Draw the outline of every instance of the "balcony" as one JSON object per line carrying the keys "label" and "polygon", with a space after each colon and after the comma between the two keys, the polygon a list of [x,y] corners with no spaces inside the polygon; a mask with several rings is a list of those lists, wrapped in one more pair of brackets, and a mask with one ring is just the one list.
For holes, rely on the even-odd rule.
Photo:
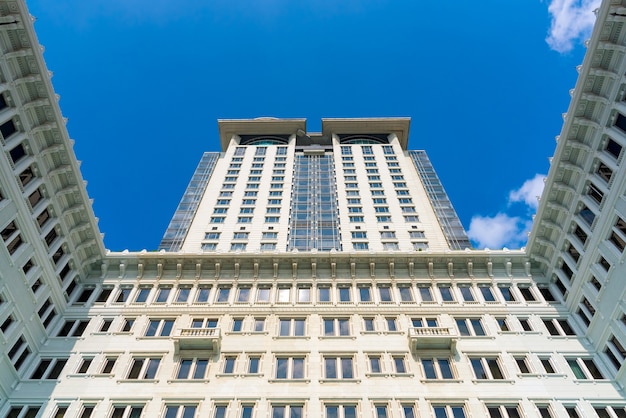
{"label": "balcony", "polygon": [[416,352],[422,350],[433,350],[431,349],[453,351],[455,347],[458,336],[454,328],[442,327],[413,327],[409,329],[408,337],[411,350]]}
{"label": "balcony", "polygon": [[218,351],[221,338],[220,328],[182,328],[175,331],[174,335],[172,336],[175,346],[175,351],[177,354],[181,351],[190,350],[213,352]]}

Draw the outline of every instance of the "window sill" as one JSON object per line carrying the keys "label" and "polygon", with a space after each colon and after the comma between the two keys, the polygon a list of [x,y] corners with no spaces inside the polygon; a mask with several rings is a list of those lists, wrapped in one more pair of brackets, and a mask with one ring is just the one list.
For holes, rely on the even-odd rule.
{"label": "window sill", "polygon": [[274,379],[268,379],[269,384],[270,383],[306,383],[306,384],[310,383],[310,379],[303,379],[297,378],[299,379],[292,379],[288,378],[280,379],[276,378]]}
{"label": "window sill", "polygon": [[333,335],[324,335],[317,337],[321,340],[328,339],[328,340],[333,339],[356,339],[356,337],[351,335],[337,335],[339,336]]}
{"label": "window sill", "polygon": [[209,379],[172,379],[167,381],[168,384],[185,383],[185,384],[190,383],[209,383]]}
{"label": "window sill", "polygon": [[340,378],[334,378],[332,379],[320,379],[319,382],[322,383],[361,383],[361,380],[352,378],[348,379]]}
{"label": "window sill", "polygon": [[516,375],[520,378],[567,378],[567,374],[559,373],[521,373]]}
{"label": "window sill", "polygon": [[275,340],[279,340],[283,339],[285,340],[289,339],[296,340],[310,340],[310,336],[276,336],[272,338]]}
{"label": "window sill", "polygon": [[491,383],[503,383],[514,384],[516,380],[506,379],[472,379],[472,383],[476,384]]}
{"label": "window sill", "polygon": [[155,383],[153,384],[159,383],[159,380],[157,379],[121,379],[116,381],[118,382],[116,383]]}
{"label": "window sill", "polygon": [[464,381],[460,379],[434,379],[428,378],[426,379],[420,379],[421,384],[422,383],[461,383]]}
{"label": "window sill", "polygon": [[387,335],[404,335],[404,332],[402,331],[383,331],[382,334]]}

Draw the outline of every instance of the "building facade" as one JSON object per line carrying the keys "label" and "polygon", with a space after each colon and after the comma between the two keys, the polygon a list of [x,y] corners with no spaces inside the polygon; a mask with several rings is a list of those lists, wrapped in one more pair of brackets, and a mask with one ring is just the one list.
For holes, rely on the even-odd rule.
{"label": "building facade", "polygon": [[359,119],[324,119],[320,133],[307,133],[305,119],[219,120],[222,152],[204,154],[156,252],[106,252],[24,1],[0,1],[0,237],[0,417],[335,418],[496,417],[625,417],[626,272],[623,263],[626,246],[626,176],[622,151],[626,144],[626,30],[626,6],[617,0],[603,3],[557,147],[526,250],[474,250],[425,152],[407,150],[410,120],[403,118]]}

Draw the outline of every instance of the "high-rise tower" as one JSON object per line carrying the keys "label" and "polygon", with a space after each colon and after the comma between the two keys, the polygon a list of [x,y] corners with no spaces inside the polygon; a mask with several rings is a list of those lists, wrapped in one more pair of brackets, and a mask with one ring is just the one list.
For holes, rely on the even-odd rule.
{"label": "high-rise tower", "polygon": [[106,252],[24,1],[0,1],[0,256],[0,417],[136,418],[141,417],[279,418],[552,417],[625,417],[626,297],[623,262],[626,249],[626,170],[622,161],[626,142],[626,30],[626,2],[613,0],[602,5],[558,144],[528,246],[525,250],[473,250],[425,152],[408,150],[409,119],[323,119],[322,133],[307,133],[305,119],[220,120],[221,153],[205,153],[163,238],[160,252]]}

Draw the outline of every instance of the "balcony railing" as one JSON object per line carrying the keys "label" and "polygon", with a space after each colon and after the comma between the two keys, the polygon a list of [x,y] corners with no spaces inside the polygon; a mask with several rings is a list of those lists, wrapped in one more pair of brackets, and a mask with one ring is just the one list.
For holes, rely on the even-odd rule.
{"label": "balcony railing", "polygon": [[416,351],[427,349],[433,349],[448,350],[452,351],[455,347],[458,336],[454,328],[442,327],[412,327],[414,328],[409,328],[408,337],[411,350]]}
{"label": "balcony railing", "polygon": [[174,341],[176,353],[182,350],[196,350],[214,352],[218,350],[221,339],[220,328],[182,328],[175,331],[174,335],[172,337]]}

